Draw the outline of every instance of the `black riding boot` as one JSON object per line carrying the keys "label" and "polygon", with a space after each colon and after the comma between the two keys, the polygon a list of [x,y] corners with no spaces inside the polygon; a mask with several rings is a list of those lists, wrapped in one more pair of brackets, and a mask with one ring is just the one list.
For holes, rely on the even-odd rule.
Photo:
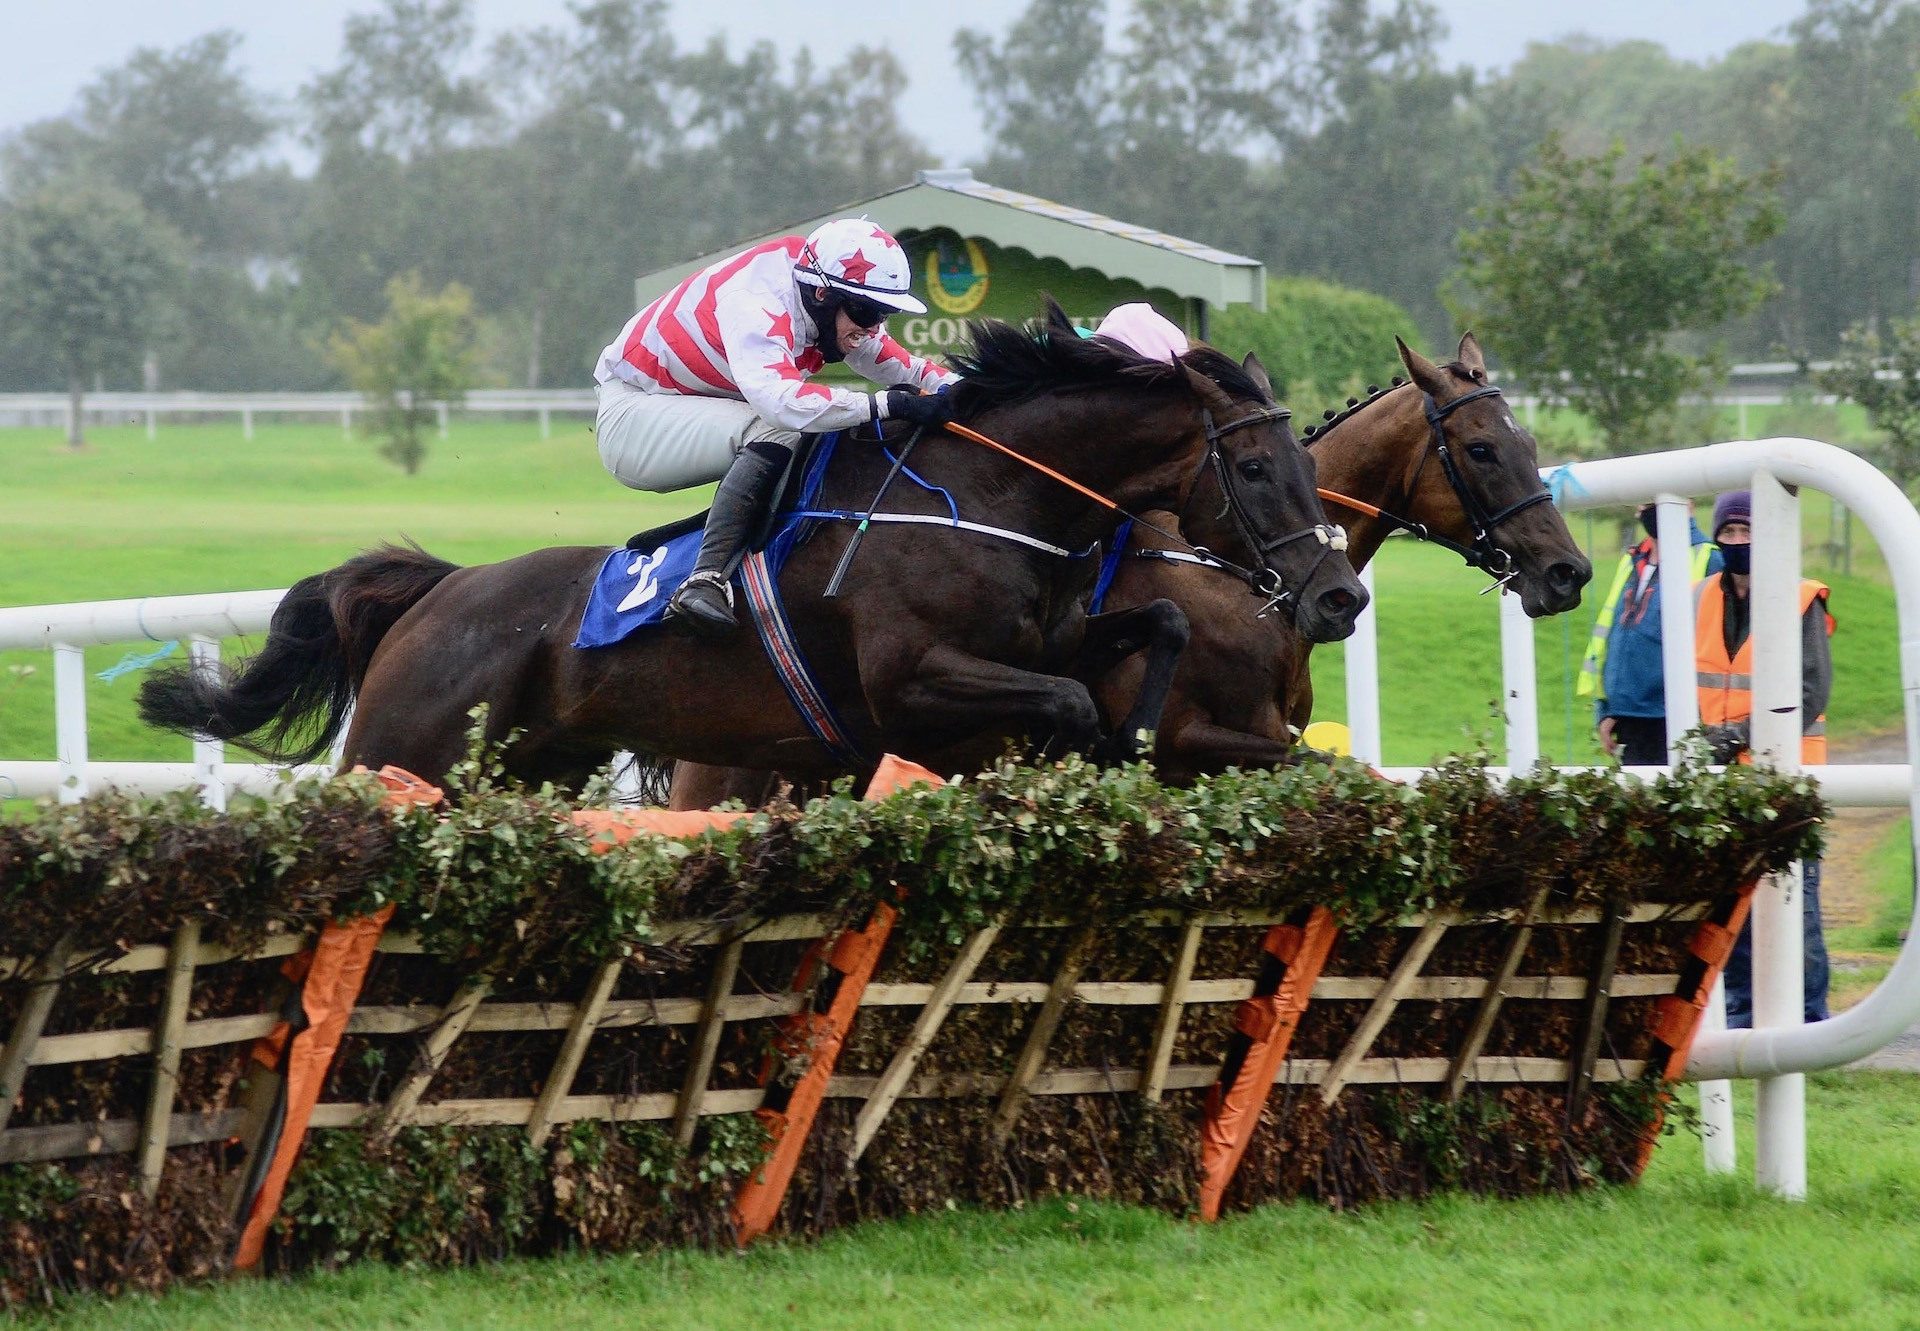
{"label": "black riding boot", "polygon": [[733,611],[731,579],[745,555],[747,543],[763,515],[788,461],[788,451],[776,444],[756,442],[737,456],[719,485],[707,519],[695,570],[670,600],[667,614],[703,634],[717,635],[738,626]]}

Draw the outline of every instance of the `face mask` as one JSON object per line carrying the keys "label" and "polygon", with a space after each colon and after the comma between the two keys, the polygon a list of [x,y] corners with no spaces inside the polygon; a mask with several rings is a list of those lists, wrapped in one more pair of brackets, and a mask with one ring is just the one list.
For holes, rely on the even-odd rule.
{"label": "face mask", "polygon": [[1640,525],[1648,537],[1658,539],[1657,520],[1657,509],[1649,508],[1639,514]]}
{"label": "face mask", "polygon": [[1719,546],[1726,571],[1739,575],[1746,575],[1750,573],[1751,563],[1751,544],[1733,544]]}

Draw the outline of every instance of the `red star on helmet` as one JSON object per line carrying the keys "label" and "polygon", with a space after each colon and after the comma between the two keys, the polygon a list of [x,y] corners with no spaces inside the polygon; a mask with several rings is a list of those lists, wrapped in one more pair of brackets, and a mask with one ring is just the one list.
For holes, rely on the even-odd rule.
{"label": "red star on helmet", "polygon": [[841,274],[846,280],[862,284],[877,265],[858,250],[841,261]]}
{"label": "red star on helmet", "polygon": [[768,335],[773,338],[783,341],[791,347],[794,340],[794,333],[791,316],[787,311],[763,310],[771,320]]}
{"label": "red star on helmet", "polygon": [[878,241],[884,246],[896,243],[890,233],[876,224],[871,233],[871,239]]}

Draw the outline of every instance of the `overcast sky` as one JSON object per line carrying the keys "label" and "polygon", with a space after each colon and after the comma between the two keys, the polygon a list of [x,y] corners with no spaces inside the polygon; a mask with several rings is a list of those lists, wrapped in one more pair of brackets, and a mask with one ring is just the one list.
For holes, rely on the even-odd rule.
{"label": "overcast sky", "polygon": [[[0,0],[0,29],[8,56],[0,87],[0,132],[70,109],[78,89],[103,68],[119,64],[139,46],[176,47],[212,29],[231,28],[245,35],[239,58],[257,88],[287,94],[337,59],[344,17],[377,8],[370,0]],[[886,45],[902,58],[912,81],[902,105],[908,128],[952,163],[978,152],[983,140],[969,92],[952,68],[952,37],[963,26],[1000,34],[1026,8],[1027,0],[970,0],[961,19],[950,5],[849,7],[803,6],[791,0],[673,0],[671,23],[682,44],[696,44],[721,31],[735,48],[765,37],[789,54],[804,45],[829,65],[856,44]],[[1613,0],[1598,4],[1559,0],[1437,0],[1452,32],[1442,50],[1446,62],[1496,70],[1511,64],[1530,43],[1583,31],[1609,40],[1647,37],[1684,59],[1709,60],[1748,40],[1776,37],[1804,7],[1804,0]],[[567,21],[566,0],[476,0],[484,34]]]}

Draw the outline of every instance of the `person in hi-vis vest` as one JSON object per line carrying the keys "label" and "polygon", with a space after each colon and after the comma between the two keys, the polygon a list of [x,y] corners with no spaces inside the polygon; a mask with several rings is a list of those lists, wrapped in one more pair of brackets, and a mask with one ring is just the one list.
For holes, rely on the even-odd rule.
{"label": "person in hi-vis vest", "polygon": [[[1650,502],[1640,507],[1636,517],[1646,536],[1623,554],[1610,590],[1597,617],[1576,682],[1576,694],[1594,699],[1596,732],[1605,751],[1627,765],[1663,765],[1667,760],[1665,685],[1660,601],[1659,560],[1655,505]],[[1718,552],[1690,516],[1691,568],[1688,585],[1721,568]]]}
{"label": "person in hi-vis vest", "polygon": [[[1751,492],[1741,489],[1723,494],[1716,500],[1712,535],[1726,562],[1722,573],[1700,581],[1695,588],[1697,686],[1701,722],[1717,762],[1747,761],[1751,743],[1752,679],[1751,602]],[[1810,578],[1799,585],[1799,610],[1802,627],[1802,766],[1826,762],[1826,714],[1833,674],[1829,639],[1836,625],[1827,607],[1831,590]],[[1820,862],[1811,858],[1803,863],[1804,1017],[1810,1022],[1827,1018],[1828,964],[1819,906]],[[1751,965],[1751,923],[1743,930],[1725,969],[1728,1022],[1734,1028],[1752,1024]]]}

